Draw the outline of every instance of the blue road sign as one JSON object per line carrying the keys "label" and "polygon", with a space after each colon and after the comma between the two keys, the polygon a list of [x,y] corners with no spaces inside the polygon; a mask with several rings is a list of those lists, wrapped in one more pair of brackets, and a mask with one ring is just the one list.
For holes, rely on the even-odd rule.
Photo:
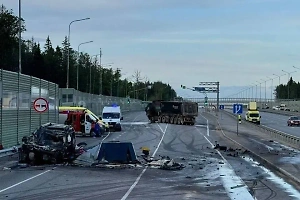
{"label": "blue road sign", "polygon": [[205,88],[203,87],[194,87],[195,91],[205,91]]}
{"label": "blue road sign", "polygon": [[224,110],[224,105],[220,105],[219,108],[220,110]]}
{"label": "blue road sign", "polygon": [[241,104],[234,104],[233,107],[233,113],[238,114],[242,114],[243,112],[243,105]]}

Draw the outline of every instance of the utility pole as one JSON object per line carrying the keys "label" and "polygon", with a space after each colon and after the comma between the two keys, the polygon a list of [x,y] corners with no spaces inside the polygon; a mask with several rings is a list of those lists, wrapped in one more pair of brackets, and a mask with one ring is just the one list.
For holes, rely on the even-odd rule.
{"label": "utility pole", "polygon": [[100,66],[100,70],[99,85],[99,95],[102,95],[102,65],[101,61],[102,55],[102,50],[100,47],[100,55],[99,53],[100,57],[99,62]]}
{"label": "utility pole", "polygon": [[22,26],[21,15],[21,0],[19,0],[19,22],[18,20],[19,24],[18,23],[19,27],[19,39],[18,37],[19,41],[19,71],[18,69],[19,73],[20,75],[22,72],[22,67],[21,60],[22,62],[21,57],[21,47],[22,43],[21,34],[22,29],[21,31]]}

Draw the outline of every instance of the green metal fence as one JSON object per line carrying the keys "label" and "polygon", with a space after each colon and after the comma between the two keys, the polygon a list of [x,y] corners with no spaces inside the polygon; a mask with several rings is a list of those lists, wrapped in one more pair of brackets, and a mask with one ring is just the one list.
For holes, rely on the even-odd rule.
{"label": "green metal fence", "polygon": [[[4,70],[0,69],[0,97],[1,101],[0,114],[0,143],[5,148],[20,144],[23,136],[29,135],[42,124],[49,122],[58,122],[59,89],[57,84],[30,76]],[[33,107],[33,101],[41,97],[48,101],[49,105],[48,109],[44,112],[37,112]]]}
{"label": "green metal fence", "polygon": [[[84,93],[71,88],[59,88],[57,84],[30,76],[25,75],[0,69],[0,139],[0,143],[4,148],[8,148],[20,144],[22,140],[23,136],[29,135],[37,128],[41,125],[48,122],[59,123],[59,106],[83,106],[89,109],[97,115],[101,115],[102,110],[104,106],[115,104],[120,105],[123,112],[128,111],[139,111],[145,109],[141,100],[132,99],[122,98]],[[43,98],[47,100],[48,104],[48,109],[44,112],[37,112],[34,108],[34,101],[39,98]]]}
{"label": "green metal fence", "polygon": [[114,104],[118,104],[121,108],[122,112],[129,111],[140,111],[144,109],[144,107],[141,100],[134,99],[130,99],[130,101],[126,98],[115,97],[111,96],[97,95],[86,93],[81,92],[72,88],[60,88],[60,106],[80,106],[85,107],[89,109],[98,116],[101,115],[103,107],[108,106]]}

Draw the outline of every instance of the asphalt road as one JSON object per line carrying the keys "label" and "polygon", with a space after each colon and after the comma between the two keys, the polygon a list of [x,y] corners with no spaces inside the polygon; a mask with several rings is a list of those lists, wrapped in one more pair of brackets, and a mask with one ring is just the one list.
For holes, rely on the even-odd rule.
{"label": "asphalt road", "polygon": [[291,126],[293,127],[291,127],[287,126],[287,124],[288,116],[278,114],[263,112],[261,112],[261,116],[262,116],[261,120],[261,124],[268,127],[284,132],[295,136],[300,137],[300,127]]}
{"label": "asphalt road", "polygon": [[[287,126],[287,124],[288,116],[273,113],[263,112],[261,111],[260,113],[262,117],[261,120],[261,124],[262,126],[266,126],[274,129],[280,131],[290,134],[295,136],[300,137],[300,126],[298,127],[293,126],[291,127]],[[246,112],[243,112],[242,117],[244,118]],[[227,110],[228,112],[232,112],[232,110]]]}
{"label": "asphalt road", "polygon": [[[170,157],[186,166],[181,170],[165,170],[148,167],[139,167],[120,169],[98,168],[67,166],[43,166],[22,168],[18,167],[13,169],[0,171],[0,199],[44,199],[120,199],[124,200],[129,199],[217,199],[241,199],[245,200],[253,199],[252,193],[259,199],[293,199],[288,190],[284,190],[280,185],[268,180],[268,174],[261,168],[245,158],[229,156],[227,152],[213,149],[215,142],[236,149],[234,145],[223,138],[216,129],[214,118],[203,113],[198,117],[196,126],[184,126],[165,124],[149,124],[143,111],[133,113],[126,113],[124,117],[123,128],[121,132],[112,132],[105,138],[103,142],[113,140],[123,142],[127,141],[132,142],[137,155],[141,155],[141,147],[146,146],[150,148],[150,155],[157,157],[161,155]],[[85,141],[91,146],[98,144],[104,138],[79,138],[78,141]]]}

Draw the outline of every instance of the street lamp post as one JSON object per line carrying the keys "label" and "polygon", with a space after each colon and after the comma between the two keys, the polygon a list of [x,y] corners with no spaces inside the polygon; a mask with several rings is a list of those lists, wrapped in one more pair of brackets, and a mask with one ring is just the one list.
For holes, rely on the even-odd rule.
{"label": "street lamp post", "polygon": [[91,56],[90,61],[91,65],[90,66],[90,76],[89,83],[90,81],[89,86],[89,92],[91,95],[91,87],[92,89],[91,84],[91,77],[92,71],[91,73],[92,65],[92,58],[94,57],[98,58],[96,57],[100,54],[96,54],[96,55]]}
{"label": "street lamp post", "polygon": [[273,78],[271,78],[267,76],[268,79],[271,80],[271,91],[270,98],[272,102],[273,99]]}
{"label": "street lamp post", "polygon": [[[278,77],[279,80],[279,84],[278,84],[278,95],[277,95],[279,99],[279,95],[280,95],[280,84],[282,83],[280,82],[280,77],[283,76],[283,75],[280,76],[280,75],[273,74],[274,76]],[[284,75],[285,75],[285,74]]]}
{"label": "street lamp post", "polygon": [[[99,85],[100,83],[99,95],[102,95],[103,91],[102,92],[103,86],[102,87],[103,81],[103,68],[109,66],[111,66],[115,63],[111,62],[113,63],[102,64],[104,65],[100,64],[99,68],[100,66],[100,76],[99,83],[100,81]],[[101,56],[102,55],[101,52],[101,50],[99,55]]]}
{"label": "street lamp post", "polygon": [[266,94],[266,84],[267,80],[260,79],[265,83],[265,104],[266,102],[267,97]]}
{"label": "street lamp post", "polygon": [[256,91],[255,100],[257,103],[257,85],[258,87],[257,83],[255,86],[256,86]]}
{"label": "street lamp post", "polygon": [[21,34],[22,25],[21,16],[21,0],[19,0],[19,17],[18,21],[19,19],[18,24],[19,28],[18,32],[19,30],[18,34],[20,35],[18,35],[19,39],[18,37],[19,41],[19,75],[22,71],[21,56],[21,47],[22,43]]}
{"label": "street lamp post", "polygon": [[80,19],[74,20],[69,23],[68,39],[68,45],[67,43],[68,48],[68,52],[67,65],[67,81],[66,88],[69,88],[69,65],[70,49],[70,31],[71,25],[72,23],[86,20],[88,20],[91,18],[84,18]]}
{"label": "street lamp post", "polygon": [[260,99],[259,97],[260,101],[260,105],[261,103],[261,82],[256,81],[259,83],[260,87]]}
{"label": "street lamp post", "polygon": [[297,71],[289,72],[282,70],[284,72],[288,74],[288,80],[287,84],[288,88],[288,100],[290,97],[290,91],[289,87],[290,83],[289,85],[290,78],[290,74],[295,72]]}
{"label": "street lamp post", "polygon": [[94,41],[88,41],[86,42],[80,43],[78,46],[78,56],[77,71],[77,91],[79,88],[78,84],[79,86],[79,57],[80,53],[79,50],[81,45],[91,43]]}

